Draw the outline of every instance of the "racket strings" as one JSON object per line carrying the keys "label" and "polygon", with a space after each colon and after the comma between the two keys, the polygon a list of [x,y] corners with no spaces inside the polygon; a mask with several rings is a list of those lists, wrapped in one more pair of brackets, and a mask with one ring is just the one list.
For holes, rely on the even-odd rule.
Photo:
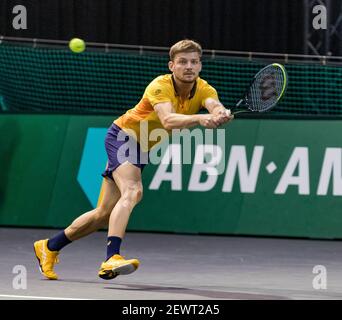
{"label": "racket strings", "polygon": [[276,82],[276,88],[277,96],[277,100],[279,100],[280,96],[281,96],[283,87],[285,80],[283,74],[280,70],[277,70],[276,74],[275,72]]}
{"label": "racket strings", "polygon": [[247,97],[248,108],[252,111],[257,111],[262,112],[267,110],[273,106],[277,102],[280,97],[282,90],[284,82],[284,78],[281,70],[272,66],[261,73],[257,76],[253,84]]}

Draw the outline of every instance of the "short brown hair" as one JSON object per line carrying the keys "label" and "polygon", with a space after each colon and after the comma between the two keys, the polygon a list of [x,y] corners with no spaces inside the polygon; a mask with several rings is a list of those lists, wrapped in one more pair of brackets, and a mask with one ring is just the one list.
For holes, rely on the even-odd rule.
{"label": "short brown hair", "polygon": [[176,55],[177,54],[183,52],[197,52],[201,58],[202,54],[202,49],[200,44],[192,40],[186,39],[185,39],[176,43],[171,47],[169,52],[170,60],[173,61]]}

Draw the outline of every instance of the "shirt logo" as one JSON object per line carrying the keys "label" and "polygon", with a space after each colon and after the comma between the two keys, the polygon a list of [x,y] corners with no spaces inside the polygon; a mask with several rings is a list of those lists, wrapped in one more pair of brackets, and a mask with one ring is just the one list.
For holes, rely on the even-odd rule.
{"label": "shirt logo", "polygon": [[155,90],[154,94],[155,92],[155,95],[157,95],[161,93],[161,89],[156,89],[158,90]]}

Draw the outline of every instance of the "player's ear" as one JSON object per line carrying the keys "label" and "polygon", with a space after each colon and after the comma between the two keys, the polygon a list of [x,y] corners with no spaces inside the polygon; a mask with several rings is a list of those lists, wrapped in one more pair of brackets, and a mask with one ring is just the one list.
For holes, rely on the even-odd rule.
{"label": "player's ear", "polygon": [[168,64],[169,69],[172,73],[173,71],[174,64],[173,61],[169,61]]}

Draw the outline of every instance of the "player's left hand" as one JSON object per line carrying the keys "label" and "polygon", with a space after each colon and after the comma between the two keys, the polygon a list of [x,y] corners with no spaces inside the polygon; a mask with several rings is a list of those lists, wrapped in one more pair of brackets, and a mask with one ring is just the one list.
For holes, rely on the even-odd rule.
{"label": "player's left hand", "polygon": [[217,125],[221,125],[230,121],[234,119],[234,115],[232,115],[230,110],[228,109],[224,109],[226,110],[221,110],[218,112],[218,116],[219,116],[217,120],[220,123]]}

